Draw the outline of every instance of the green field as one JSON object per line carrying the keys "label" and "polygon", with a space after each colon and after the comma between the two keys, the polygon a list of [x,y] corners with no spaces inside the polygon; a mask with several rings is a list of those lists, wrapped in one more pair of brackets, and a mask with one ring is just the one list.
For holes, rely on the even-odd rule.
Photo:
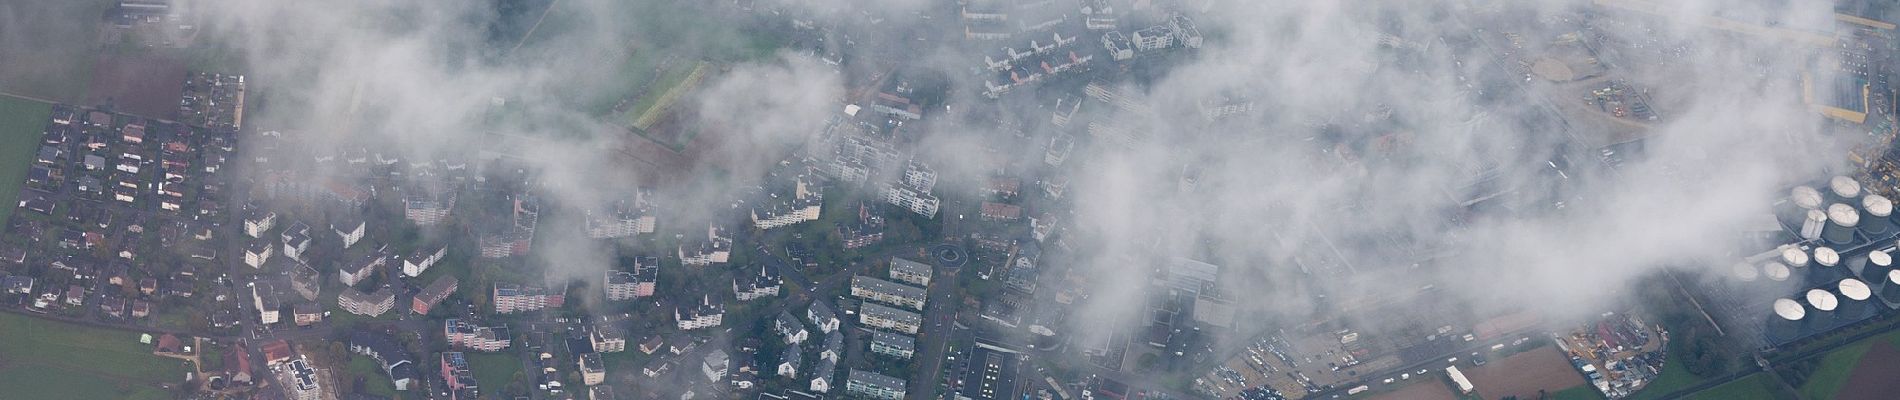
{"label": "green field", "polygon": [[1762,373],[1755,373],[1728,383],[1695,393],[1687,398],[1693,400],[1774,400],[1771,377]]}
{"label": "green field", "polygon": [[[374,359],[366,355],[352,354],[348,369],[352,380],[359,378],[364,379],[363,392],[375,395],[394,398],[398,395],[393,384]],[[347,385],[352,383],[345,382],[341,384]]]}
{"label": "green field", "polygon": [[86,399],[170,399],[172,394],[159,386],[165,384],[180,385],[189,369],[184,361],[154,356],[149,346],[137,342],[138,333],[89,327],[7,313],[0,313],[0,348],[0,388],[6,388],[5,397],[42,399],[63,398]]}
{"label": "green field", "polygon": [[0,92],[5,92],[74,103],[84,97],[91,83],[93,68],[98,56],[97,28],[101,23],[103,14],[117,2],[107,0],[31,0],[0,2],[0,25],[10,25],[0,30],[0,55],[7,55],[0,58]]}
{"label": "green field", "polygon": [[[38,148],[38,143],[51,111],[51,105],[17,98],[0,96],[0,141],[11,144],[0,149],[0,201],[15,202],[25,180],[25,176]],[[0,207],[0,224],[4,223],[16,207]]]}
{"label": "green field", "polygon": [[489,393],[501,393],[500,390],[508,385],[517,371],[521,371],[523,364],[521,358],[516,354],[508,352],[500,353],[464,353],[474,373],[477,383]]}
{"label": "green field", "polygon": [[683,96],[694,88],[705,75],[708,64],[704,62],[697,62],[689,67],[685,65],[672,66],[654,81],[649,91],[635,102],[626,115],[629,125],[641,131],[648,129],[661,118],[668,109]]}

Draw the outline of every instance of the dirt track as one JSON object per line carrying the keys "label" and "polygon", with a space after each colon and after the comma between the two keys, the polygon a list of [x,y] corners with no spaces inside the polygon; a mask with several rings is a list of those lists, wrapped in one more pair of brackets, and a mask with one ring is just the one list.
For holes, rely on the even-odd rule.
{"label": "dirt track", "polygon": [[1880,400],[1893,399],[1896,393],[1900,393],[1900,379],[1893,378],[1900,375],[1900,350],[1883,341],[1874,344],[1860,360],[1846,382],[1835,397],[1840,400]]}
{"label": "dirt track", "polygon": [[1538,398],[1539,389],[1552,393],[1586,383],[1581,375],[1573,369],[1564,355],[1553,346],[1545,346],[1490,362],[1486,365],[1468,369],[1465,373],[1479,392],[1487,398],[1495,399],[1510,396],[1522,398]]}

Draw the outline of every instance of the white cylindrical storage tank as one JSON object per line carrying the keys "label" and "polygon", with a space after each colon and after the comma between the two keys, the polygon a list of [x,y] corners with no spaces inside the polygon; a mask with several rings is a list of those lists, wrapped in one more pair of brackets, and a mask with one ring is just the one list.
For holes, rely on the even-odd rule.
{"label": "white cylindrical storage tank", "polygon": [[1790,270],[1785,265],[1778,262],[1768,262],[1762,266],[1763,274],[1773,281],[1787,281],[1792,274]]}
{"label": "white cylindrical storage tank", "polygon": [[1850,200],[1861,196],[1861,186],[1858,182],[1851,178],[1846,176],[1835,176],[1829,181],[1829,186],[1831,194],[1841,200]]}
{"label": "white cylindrical storage tank", "polygon": [[1831,268],[1839,265],[1840,259],[1838,252],[1828,247],[1816,247],[1813,252],[1812,259],[1816,266],[1824,268]]}
{"label": "white cylindrical storage tank", "polygon": [[1790,267],[1797,269],[1808,266],[1810,259],[1809,255],[1798,247],[1788,246],[1781,249],[1780,261]]}
{"label": "white cylindrical storage tank", "polygon": [[1756,266],[1745,262],[1732,265],[1732,274],[1735,279],[1744,282],[1753,282],[1758,279],[1760,272]]}
{"label": "white cylindrical storage tank", "polygon": [[1900,269],[1888,271],[1888,275],[1884,278],[1885,282],[1879,296],[1890,302],[1900,302]]}
{"label": "white cylindrical storage tank", "polygon": [[1852,278],[1847,278],[1840,281],[1835,292],[1843,298],[1839,314],[1851,318],[1858,318],[1862,316],[1870,304],[1868,300],[1872,294],[1871,289],[1862,281]]}
{"label": "white cylindrical storage tank", "polygon": [[1865,214],[1861,222],[1861,230],[1871,237],[1878,237],[1891,234],[1894,224],[1891,219],[1893,211],[1893,202],[1882,195],[1871,194],[1861,198],[1862,210]]}
{"label": "white cylindrical storage tank", "polygon": [[1807,313],[1805,307],[1794,299],[1782,298],[1774,301],[1772,307],[1776,317],[1767,324],[1771,335],[1786,340],[1792,339],[1799,335],[1802,326],[1806,321]]}
{"label": "white cylindrical storage tank", "polygon": [[1817,190],[1810,186],[1797,186],[1791,190],[1790,197],[1791,201],[1798,207],[1802,209],[1811,210],[1819,209],[1822,205],[1824,201],[1822,194]]}
{"label": "white cylindrical storage tank", "polygon": [[1839,304],[1839,299],[1832,293],[1827,290],[1819,289],[1812,289],[1806,292],[1805,297],[1807,304],[1811,309],[1807,318],[1809,326],[1818,328],[1832,322]]}
{"label": "white cylindrical storage tank", "polygon": [[1826,212],[1819,210],[1807,210],[1799,233],[1802,239],[1807,240],[1818,240],[1821,236],[1827,224],[1828,217]]}
{"label": "white cylindrical storage tank", "polygon": [[1893,260],[1891,255],[1887,252],[1883,250],[1873,250],[1867,256],[1868,262],[1864,264],[1860,274],[1860,278],[1867,282],[1881,282],[1893,268]]}
{"label": "white cylindrical storage tank", "polygon": [[1842,245],[1854,242],[1854,232],[1860,221],[1859,211],[1852,206],[1840,203],[1828,205],[1827,212],[1828,224],[1823,228],[1822,239],[1829,244]]}

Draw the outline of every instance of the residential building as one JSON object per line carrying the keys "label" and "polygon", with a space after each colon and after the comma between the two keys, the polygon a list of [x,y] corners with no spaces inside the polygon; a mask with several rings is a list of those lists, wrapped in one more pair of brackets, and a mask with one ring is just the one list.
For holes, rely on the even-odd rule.
{"label": "residential building", "polygon": [[812,379],[809,384],[808,389],[814,392],[823,393],[828,392],[835,377],[836,360],[821,358],[815,362],[811,375]]}
{"label": "residential building", "polygon": [[858,220],[854,223],[840,223],[838,228],[843,247],[847,249],[857,249],[883,241],[885,230],[885,218],[873,211],[873,203],[861,203],[858,208]]}
{"label": "residential building", "polygon": [[840,326],[840,321],[832,307],[820,298],[811,302],[807,309],[806,316],[820,332],[827,333],[837,330]]}
{"label": "residential building", "polygon": [[689,330],[709,328],[719,326],[723,323],[724,310],[722,305],[712,302],[709,295],[702,295],[702,302],[695,304],[683,304],[677,307],[675,313],[678,329],[683,330]]}
{"label": "residential building", "polygon": [[1093,30],[1102,30],[1115,29],[1119,20],[1108,0],[1083,0],[1081,11],[1086,29]]}
{"label": "residential building", "polygon": [[709,382],[720,382],[730,371],[730,358],[726,351],[715,349],[706,356],[701,366],[701,371]]}
{"label": "residential building", "polygon": [[886,355],[903,359],[910,359],[915,351],[915,339],[909,336],[881,331],[872,331],[870,348],[873,353]]}
{"label": "residential building", "polygon": [[417,277],[435,264],[441,261],[446,255],[447,245],[437,245],[433,246],[426,246],[418,249],[408,257],[403,258],[403,274],[412,277]]}
{"label": "residential building", "polygon": [[611,386],[603,385],[598,386],[589,387],[588,400],[615,400],[617,399],[613,393]]}
{"label": "residential building", "polygon": [[306,301],[316,301],[322,290],[321,285],[322,279],[319,273],[312,267],[306,264],[298,264],[292,268],[290,281],[293,290],[299,294]]}
{"label": "residential building", "polygon": [[708,240],[692,244],[681,244],[678,250],[678,255],[683,265],[692,266],[704,266],[719,263],[725,263],[729,258],[733,242],[731,238],[723,235],[723,230],[715,225],[708,228]]}
{"label": "residential building", "polygon": [[339,237],[345,249],[349,248],[362,239],[366,233],[366,221],[358,216],[347,216],[345,217],[340,217],[331,223],[331,228]]}
{"label": "residential building", "polygon": [[776,367],[776,374],[783,377],[795,379],[797,378],[798,369],[802,363],[802,350],[799,344],[794,343],[782,350],[780,360]]}
{"label": "residential building", "polygon": [[321,321],[322,317],[322,307],[314,303],[299,303],[293,306],[293,322],[298,326],[308,326]]}
{"label": "residential building", "polygon": [[1134,44],[1138,50],[1145,52],[1166,49],[1174,46],[1176,37],[1174,33],[1170,27],[1166,25],[1156,25],[1133,32],[1132,36]]}
{"label": "residential building", "polygon": [[630,201],[625,199],[615,200],[602,210],[586,210],[585,215],[585,230],[588,237],[598,239],[627,237],[654,232],[656,227],[656,218],[649,202],[647,192],[643,190],[635,194],[635,199]]}
{"label": "residential building", "polygon": [[280,319],[280,312],[282,305],[279,298],[270,282],[259,281],[251,284],[251,289],[254,308],[259,311],[259,322],[264,325],[276,324]]}
{"label": "residential building", "polygon": [[891,329],[908,334],[915,335],[921,330],[922,318],[919,314],[864,301],[859,308],[860,325],[883,329]]}
{"label": "residential building", "polygon": [[382,315],[393,308],[395,301],[395,294],[389,287],[382,287],[368,293],[354,288],[344,290],[338,297],[338,303],[339,307],[353,314],[375,317]]}
{"label": "residential building", "polygon": [[589,334],[590,343],[594,351],[602,353],[613,353],[625,351],[627,344],[626,331],[618,326],[610,323],[603,323],[595,326]]}
{"label": "residential building", "polygon": [[832,361],[841,361],[844,354],[843,341],[841,332],[833,332],[827,334],[819,351],[819,358]]}
{"label": "residential building", "polygon": [[263,238],[265,233],[274,227],[277,216],[277,214],[272,211],[257,209],[252,209],[247,214],[244,220],[244,229],[245,233],[253,238]]}
{"label": "residential building", "polygon": [[309,235],[309,227],[301,222],[294,222],[283,231],[280,235],[283,247],[282,251],[285,256],[299,262],[307,262],[304,258],[304,253],[309,249],[311,242],[311,238]]}
{"label": "residential building", "polygon": [[768,198],[758,200],[760,204],[751,209],[750,218],[756,228],[763,230],[776,228],[819,219],[822,210],[823,196],[815,181],[815,176],[801,175],[794,179],[794,186],[791,193],[767,193]]}
{"label": "residential building", "polygon": [[906,382],[901,379],[865,370],[851,369],[848,374],[846,385],[847,393],[883,400],[901,400],[906,394]]}
{"label": "residential building", "polygon": [[633,257],[632,271],[612,270],[607,271],[605,288],[608,300],[615,301],[630,300],[654,295],[657,283],[659,265],[657,257],[645,256]]}
{"label": "residential building", "polygon": [[1013,222],[1021,219],[1023,211],[1021,207],[1015,205],[1003,203],[986,201],[981,204],[980,211],[980,217],[986,221],[990,221]]}
{"label": "residential building", "polygon": [[497,313],[505,314],[518,312],[539,310],[547,308],[558,308],[563,306],[565,302],[565,287],[558,291],[550,291],[544,288],[511,284],[495,284],[491,298]]}
{"label": "residential building", "polygon": [[758,274],[747,274],[735,276],[733,282],[733,288],[737,301],[748,301],[760,298],[780,295],[781,277],[776,263],[769,261],[760,265]]}
{"label": "residential building", "polygon": [[493,352],[502,350],[510,346],[512,342],[511,331],[505,326],[487,327],[479,326],[464,320],[452,318],[444,321],[444,335],[451,347],[460,350],[467,350],[485,352]]}
{"label": "residential building", "polygon": [[420,189],[412,192],[403,202],[405,218],[418,225],[425,226],[440,224],[450,216],[450,212],[454,207],[456,196],[453,191],[424,189]]}
{"label": "residential building", "polygon": [[414,295],[412,299],[412,312],[419,315],[427,315],[433,307],[455,293],[459,286],[459,279],[452,275],[444,274],[432,282]]}
{"label": "residential building", "polygon": [[882,191],[882,197],[886,202],[927,218],[934,218],[940,205],[940,201],[928,192],[905,186],[889,186]]}
{"label": "residential building", "polygon": [[444,352],[440,355],[441,360],[440,364],[441,368],[440,374],[445,385],[448,389],[450,400],[474,400],[479,397],[478,384],[476,380],[464,353],[458,352]]}
{"label": "residential building", "polygon": [[347,287],[353,287],[361,281],[370,277],[386,264],[388,257],[380,252],[374,252],[354,261],[346,263],[340,263],[338,267],[339,281]]}
{"label": "residential building", "polygon": [[257,240],[248,244],[245,248],[244,259],[244,263],[256,269],[261,269],[274,253],[274,246],[266,240]]}
{"label": "residential building", "polygon": [[419,383],[418,367],[411,356],[395,338],[387,335],[358,330],[351,333],[348,345],[352,352],[365,355],[374,359],[391,380],[397,390],[410,390],[413,384]]}
{"label": "residential building", "polygon": [[802,342],[808,338],[808,333],[803,323],[799,321],[787,311],[782,310],[774,321],[773,329],[775,333],[783,337],[786,343],[795,345]]}
{"label": "residential building", "polygon": [[578,369],[583,379],[584,385],[591,386],[598,385],[605,381],[606,373],[606,368],[599,353],[585,353],[578,356]]}
{"label": "residential building", "polygon": [[933,268],[929,265],[898,257],[892,257],[889,263],[889,278],[921,287],[927,287],[933,275]]}
{"label": "residential building", "polygon": [[925,289],[862,275],[852,277],[850,291],[851,295],[858,298],[875,301],[887,304],[906,307],[916,310],[922,310],[927,299]]}

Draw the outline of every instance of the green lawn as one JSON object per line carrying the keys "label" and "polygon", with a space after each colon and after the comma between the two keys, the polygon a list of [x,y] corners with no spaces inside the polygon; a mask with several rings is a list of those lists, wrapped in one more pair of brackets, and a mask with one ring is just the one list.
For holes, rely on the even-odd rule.
{"label": "green lawn", "polygon": [[1587,384],[1577,386],[1551,393],[1550,399],[1555,400],[1600,400],[1604,398],[1593,386]]}
{"label": "green lawn", "polygon": [[[393,384],[374,359],[364,355],[352,354],[348,369],[351,379],[361,378],[365,381],[363,392],[370,394],[393,398],[398,395]],[[353,384],[347,381],[340,384],[348,385]]]}
{"label": "green lawn", "polygon": [[184,361],[151,355],[151,346],[138,343],[138,333],[82,326],[7,313],[0,314],[0,344],[0,388],[7,388],[5,397],[32,398],[99,398],[168,399],[172,396],[158,385],[164,384],[181,385],[188,369]]}
{"label": "green lawn", "polygon": [[9,202],[8,206],[0,207],[0,224],[4,224],[7,218],[16,207],[12,207],[25,181],[25,175],[35,156],[41,136],[51,112],[51,104],[0,96],[0,140],[9,145],[0,148],[0,201]]}
{"label": "green lawn", "polygon": [[463,353],[468,360],[476,378],[477,383],[491,393],[500,393],[500,389],[507,386],[516,372],[521,370],[523,366],[522,361],[517,354],[511,352],[491,353],[472,353]]}
{"label": "green lawn", "polygon": [[1728,383],[1695,393],[1687,398],[1693,400],[1775,400],[1769,376],[1761,373],[1755,373]]}

